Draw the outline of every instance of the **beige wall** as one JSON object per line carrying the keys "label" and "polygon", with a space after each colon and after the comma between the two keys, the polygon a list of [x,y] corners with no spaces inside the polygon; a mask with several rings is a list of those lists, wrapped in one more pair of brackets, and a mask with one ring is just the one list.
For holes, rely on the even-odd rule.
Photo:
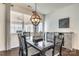
{"label": "beige wall", "polygon": [[0,51],[5,50],[5,5],[4,5],[0,3]]}
{"label": "beige wall", "polygon": [[[78,27],[79,23],[79,4],[75,4],[70,6],[69,6],[56,11],[53,13],[51,13],[47,15],[45,21],[46,19],[45,26],[45,31],[56,32],[74,32],[74,36],[71,42],[72,42],[72,48],[79,49],[79,25]],[[65,18],[68,17],[70,18],[70,28],[66,28],[68,29],[64,28],[63,29],[61,28],[62,29],[58,28],[58,26],[59,22],[58,24],[59,19],[64,18]],[[70,45],[69,43],[68,45]]]}
{"label": "beige wall", "polygon": [[10,48],[19,47],[19,40],[17,34],[11,34],[10,46]]}

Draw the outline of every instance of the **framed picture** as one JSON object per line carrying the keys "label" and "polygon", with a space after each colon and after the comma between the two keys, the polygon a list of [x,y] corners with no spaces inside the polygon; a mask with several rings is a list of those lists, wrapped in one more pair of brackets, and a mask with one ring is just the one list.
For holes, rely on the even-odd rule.
{"label": "framed picture", "polygon": [[66,18],[59,19],[59,28],[69,28],[69,18],[70,17]]}

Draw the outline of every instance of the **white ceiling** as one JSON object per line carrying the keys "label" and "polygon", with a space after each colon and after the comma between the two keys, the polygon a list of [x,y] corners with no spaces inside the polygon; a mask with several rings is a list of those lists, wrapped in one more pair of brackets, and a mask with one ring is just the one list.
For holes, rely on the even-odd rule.
{"label": "white ceiling", "polygon": [[[71,3],[41,3],[37,4],[37,6],[39,8],[37,8],[39,12],[43,14],[47,14],[55,11],[61,8],[71,5]],[[34,7],[34,4],[28,4],[30,5]]]}
{"label": "white ceiling", "polygon": [[[67,6],[72,5],[72,3],[37,3],[37,9],[40,13],[45,14],[47,14],[55,11],[59,9]],[[17,5],[21,6],[22,7],[27,8],[28,4],[29,5],[32,7],[28,7],[30,9],[34,9],[35,5],[34,3],[25,3],[27,4],[23,3],[18,3]]]}

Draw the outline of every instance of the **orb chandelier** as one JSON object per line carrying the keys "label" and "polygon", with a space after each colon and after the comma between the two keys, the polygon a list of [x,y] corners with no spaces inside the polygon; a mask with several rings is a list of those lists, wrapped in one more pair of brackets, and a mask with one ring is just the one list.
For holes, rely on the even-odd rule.
{"label": "orb chandelier", "polygon": [[30,19],[33,25],[37,26],[40,22],[41,20],[41,18],[38,14],[36,10],[37,10],[37,4],[35,2],[35,10],[31,12],[33,13]]}

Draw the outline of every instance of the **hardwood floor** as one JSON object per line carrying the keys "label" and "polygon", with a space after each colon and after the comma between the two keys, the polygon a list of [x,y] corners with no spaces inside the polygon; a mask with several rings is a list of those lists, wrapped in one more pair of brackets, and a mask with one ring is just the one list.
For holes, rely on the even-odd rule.
{"label": "hardwood floor", "polygon": [[[18,55],[19,51],[19,48],[13,48],[13,49],[6,51],[2,51],[0,52],[0,56],[18,56],[19,54]],[[79,50],[75,50],[73,49],[72,51],[65,48],[61,49],[63,50],[62,53],[63,56],[79,56]]]}
{"label": "hardwood floor", "polygon": [[65,48],[61,49],[63,50],[62,53],[63,56],[79,56],[79,50],[74,50],[76,49],[70,50]]}
{"label": "hardwood floor", "polygon": [[13,48],[13,49],[6,51],[2,51],[0,52],[0,56],[18,56],[19,50],[19,48]]}

